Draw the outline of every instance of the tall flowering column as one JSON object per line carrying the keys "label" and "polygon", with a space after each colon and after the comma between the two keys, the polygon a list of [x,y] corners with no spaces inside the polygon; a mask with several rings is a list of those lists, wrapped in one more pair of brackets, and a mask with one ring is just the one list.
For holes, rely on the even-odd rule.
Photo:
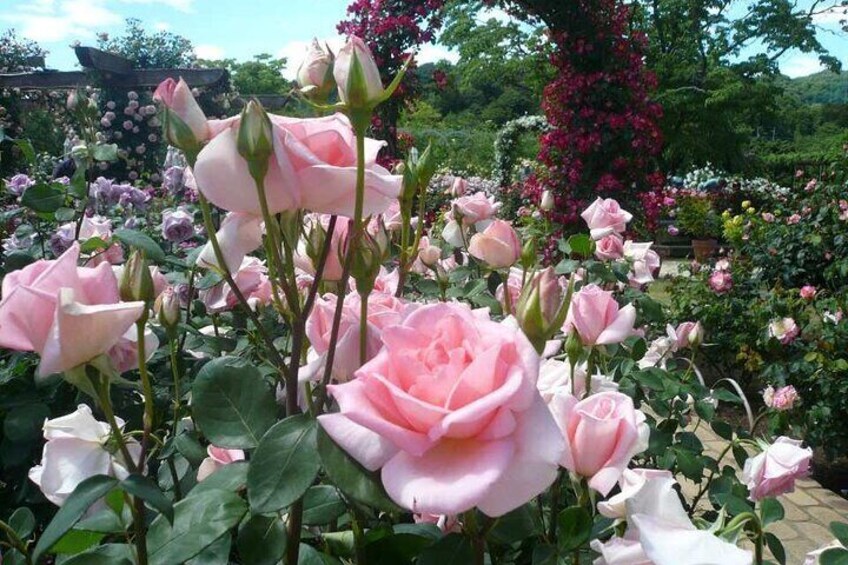
{"label": "tall flowering column", "polygon": [[662,186],[663,175],[657,170],[655,160],[663,147],[658,122],[662,108],[649,97],[656,83],[654,75],[644,69],[643,56],[645,37],[630,30],[629,23],[630,7],[619,0],[579,0],[572,2],[552,2],[544,0],[521,0],[507,4],[516,4],[548,25],[551,43],[555,46],[550,61],[557,71],[554,79],[544,90],[543,108],[551,129],[542,135],[539,157],[547,171],[527,182],[526,193],[538,201],[546,190],[553,196],[554,206],[547,213],[551,220],[567,229],[579,223],[579,212],[597,196],[615,197],[633,209],[644,209],[647,221],[654,220],[657,209],[651,194]]}

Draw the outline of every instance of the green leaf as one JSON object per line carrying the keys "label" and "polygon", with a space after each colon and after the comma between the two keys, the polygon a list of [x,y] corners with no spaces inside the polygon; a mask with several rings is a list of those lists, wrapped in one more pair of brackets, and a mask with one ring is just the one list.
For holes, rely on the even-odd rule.
{"label": "green leaf", "polygon": [[165,260],[165,255],[160,246],[151,238],[145,234],[134,230],[124,229],[119,229],[113,232],[113,237],[131,247],[137,248],[144,251],[146,258],[151,261],[158,262]]}
{"label": "green leaf", "polygon": [[[16,145],[23,155],[29,165],[34,165],[36,161],[36,153],[32,144],[28,139],[19,139],[14,141],[15,146]],[[11,139],[10,137],[5,139]]]}
{"label": "green leaf", "polygon": [[336,565],[341,564],[339,560],[329,555],[320,552],[313,547],[302,542],[299,547],[299,552],[298,565]]}
{"label": "green leaf", "polygon": [[240,526],[237,541],[237,546],[242,562],[254,565],[272,565],[278,563],[282,558],[286,549],[286,526],[280,518],[276,516],[252,516]]}
{"label": "green leaf", "polygon": [[454,533],[444,537],[436,543],[423,550],[419,556],[417,561],[417,565],[467,565],[474,562],[474,554],[472,545],[466,536]]}
{"label": "green leaf", "polygon": [[154,481],[147,477],[137,474],[133,474],[126,478],[121,484],[121,488],[129,494],[140,498],[163,515],[164,515],[169,522],[173,522],[174,516],[174,511],[171,501],[167,498]]}
{"label": "green leaf", "polygon": [[317,427],[315,420],[306,415],[297,415],[286,418],[274,425],[262,438],[251,459],[247,477],[248,499],[253,513],[265,513],[277,511],[288,506],[300,498],[312,484],[320,468],[320,459],[318,455],[316,439]]}
{"label": "green leaf", "polygon": [[42,183],[39,183],[26,189],[21,198],[21,205],[37,212],[48,213],[52,213],[59,209],[64,202],[65,197],[63,193],[50,185]]}
{"label": "green leaf", "polygon": [[763,527],[783,519],[785,515],[784,509],[781,503],[776,498],[765,498],[760,503],[760,509]]}
{"label": "green leaf", "polygon": [[78,485],[60,508],[39,539],[33,552],[33,561],[36,562],[74,526],[92,504],[104,496],[118,484],[117,479],[103,475],[96,475],[83,481]]}
{"label": "green leaf", "polygon": [[702,460],[696,455],[690,451],[685,449],[676,449],[676,459],[678,467],[684,476],[697,483],[702,480],[704,466]]}
{"label": "green leaf", "polygon": [[780,565],[786,565],[786,556],[784,546],[774,533],[770,533],[765,533],[765,542],[773,556],[778,561]]}
{"label": "green leaf", "polygon": [[233,357],[222,357],[210,361],[199,371],[192,388],[192,412],[200,430],[213,445],[226,448],[255,448],[264,434],[275,423],[277,407],[274,395],[258,370]]}
{"label": "green leaf", "polygon": [[8,520],[8,524],[22,540],[26,540],[34,531],[36,523],[35,516],[29,508],[22,507],[15,510],[9,518]]}
{"label": "green leaf", "polygon": [[76,212],[73,208],[61,207],[54,214],[56,221],[61,222],[68,222],[73,221],[76,215]]}
{"label": "green leaf", "polygon": [[5,256],[5,260],[3,263],[3,268],[6,274],[21,269],[30,264],[31,264],[37,260],[26,252],[16,251]]}
{"label": "green leaf", "polygon": [[335,443],[323,430],[319,430],[317,444],[321,461],[328,477],[343,493],[355,500],[387,512],[396,512],[400,510],[398,506],[391,501],[386,494],[379,479],[379,475],[366,470],[339,447]]}
{"label": "green leaf", "polygon": [[586,509],[578,506],[573,506],[563,510],[559,515],[557,519],[557,530],[558,536],[557,540],[558,548],[560,553],[569,553],[579,548],[588,542],[590,537],[593,523],[592,518]]}
{"label": "green leaf", "polygon": [[570,248],[571,253],[576,254],[584,258],[588,258],[594,253],[594,243],[588,234],[574,234],[568,240],[568,245]]}
{"label": "green leaf", "polygon": [[95,160],[100,161],[112,162],[118,160],[118,146],[115,144],[97,144],[92,147],[92,156]]}
{"label": "green leaf", "polygon": [[534,504],[528,503],[500,517],[490,531],[487,537],[491,542],[503,545],[508,545],[542,533],[544,528],[539,515],[538,507]]}
{"label": "green leaf", "polygon": [[822,553],[819,558],[819,565],[848,565],[848,550],[833,548]]}
{"label": "green leaf", "polygon": [[725,422],[719,420],[715,420],[711,422],[711,427],[714,432],[721,438],[726,440],[731,441],[733,437],[733,429],[731,425]]}
{"label": "green leaf", "polygon": [[532,557],[532,565],[558,565],[558,555],[555,547],[551,545],[538,545],[534,547]]}
{"label": "green leaf", "polygon": [[232,541],[232,535],[225,534],[205,548],[194,557],[186,562],[186,565],[228,565],[231,551]]}
{"label": "green leaf", "polygon": [[306,492],[304,496],[304,504],[303,521],[304,525],[322,525],[327,524],[341,516],[346,511],[346,505],[335,487],[328,485],[311,486]]}
{"label": "green leaf", "polygon": [[6,416],[3,423],[3,430],[5,437],[14,442],[28,442],[38,439],[41,435],[44,422],[50,415],[50,411],[47,405],[39,403],[37,404],[28,404],[10,410]]}
{"label": "green leaf", "polygon": [[148,533],[149,565],[169,565],[189,560],[215,541],[238,523],[247,511],[247,507],[243,499],[236,494],[222,490],[208,490],[198,494],[193,494],[174,505],[174,520],[172,525],[162,516],[157,517],[152,523]]}
{"label": "green leaf", "polygon": [[830,529],[831,531],[837,539],[844,547],[848,548],[848,524],[843,523],[834,521],[830,523]]}
{"label": "green leaf", "polygon": [[234,493],[245,488],[247,481],[248,463],[244,461],[238,461],[223,466],[215,471],[191,490],[191,496],[210,490],[224,490]]}
{"label": "green leaf", "polygon": [[382,537],[370,543],[365,546],[365,563],[377,565],[394,565],[411,564],[414,558],[422,551],[434,543],[431,538],[408,533],[401,533]]}
{"label": "green leaf", "polygon": [[132,547],[126,544],[104,544],[93,549],[76,555],[62,562],[62,565],[132,565],[134,562],[134,553]]}
{"label": "green leaf", "polygon": [[75,555],[85,551],[97,545],[106,535],[102,533],[75,529],[71,529],[62,536],[51,548],[51,552],[58,554],[66,554]]}

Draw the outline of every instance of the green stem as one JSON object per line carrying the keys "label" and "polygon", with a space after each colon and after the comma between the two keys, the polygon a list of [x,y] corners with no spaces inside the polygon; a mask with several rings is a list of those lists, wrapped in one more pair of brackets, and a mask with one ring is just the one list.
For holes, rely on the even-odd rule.
{"label": "green stem", "polygon": [[[275,216],[271,214],[268,206],[264,182],[264,178],[257,175],[254,179],[258,194],[262,215],[266,229],[266,251],[269,261],[271,281],[276,281],[282,289],[287,301],[289,310],[296,316],[300,314],[298,296],[292,287],[293,281],[288,281],[285,276],[284,265],[281,254],[281,239],[279,225]],[[280,303],[279,293],[275,284],[272,284],[275,302]]]}
{"label": "green stem", "polygon": [[302,497],[291,505],[287,525],[287,537],[288,541],[286,547],[286,563],[289,565],[297,565],[299,560],[299,550],[302,525],[303,505]]}
{"label": "green stem", "polygon": [[23,555],[27,564],[28,565],[32,565],[32,560],[29,554],[26,543],[20,538],[15,530],[4,521],[0,520],[0,530],[3,530],[6,534],[10,542],[10,545]]}
{"label": "green stem", "polygon": [[272,361],[279,367],[284,367],[284,360],[277,350],[270,335],[262,324],[257,315],[250,307],[245,297],[235,282],[225,262],[222,251],[218,242],[209,204],[205,197],[198,190],[198,202],[201,208],[204,224],[218,265],[218,269],[242,306],[265,344]]}
{"label": "green stem", "polygon": [[555,545],[557,540],[557,519],[559,507],[561,483],[562,479],[562,472],[560,472],[553,484],[551,490],[551,506],[549,524],[548,536],[550,543]]}
{"label": "green stem", "polygon": [[146,358],[144,332],[147,316],[145,313],[136,323],[137,335],[137,349],[138,363],[144,400],[143,434],[141,444],[141,452],[137,466],[138,469],[143,469],[146,455],[147,447],[154,420],[154,398],[152,386],[146,364]]}
{"label": "green stem", "polygon": [[174,381],[174,410],[172,432],[172,436],[176,437],[178,423],[181,410],[181,387],[180,389],[181,373],[178,356],[179,350],[179,343],[173,331],[169,330],[168,335],[170,354],[170,358],[172,373],[172,377]]}
{"label": "green stem", "polygon": [[[351,254],[357,253],[361,250],[363,235],[363,219],[365,180],[365,128],[361,125],[357,126],[354,120],[356,138],[357,166],[353,236],[349,250]],[[360,327],[359,344],[360,364],[364,364],[366,360],[368,294],[360,294],[361,298]]]}
{"label": "green stem", "polygon": [[[689,511],[689,517],[693,516],[698,503],[703,496],[707,492],[716,472],[711,469],[706,481],[692,501]],[[717,468],[721,461],[733,447],[735,445],[735,441],[728,442],[728,444],[719,455],[716,461]]]}

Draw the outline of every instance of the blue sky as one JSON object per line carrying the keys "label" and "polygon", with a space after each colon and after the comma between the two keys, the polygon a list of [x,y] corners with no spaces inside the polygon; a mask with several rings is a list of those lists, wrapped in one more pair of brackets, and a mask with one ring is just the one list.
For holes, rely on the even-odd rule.
{"label": "blue sky", "polygon": [[[97,32],[119,33],[127,16],[139,18],[151,29],[166,29],[189,38],[196,47],[198,56],[206,58],[232,58],[244,60],[263,52],[288,58],[289,64],[285,74],[292,77],[311,37],[317,37],[337,46],[341,41],[335,30],[336,23],[344,17],[348,0],[5,0],[0,0],[0,31],[13,26],[20,34],[37,41],[50,51],[47,61],[49,67],[63,70],[74,68],[76,61],[69,45],[75,41],[95,45]],[[817,21],[824,28],[819,37],[843,63],[848,69],[848,37],[834,33],[839,27],[840,13],[822,15]],[[791,76],[802,76],[819,70],[817,57],[790,51],[781,60],[781,70]],[[455,55],[437,44],[425,46],[417,59],[423,63],[444,58],[455,60]],[[495,12],[496,17],[506,17]]]}

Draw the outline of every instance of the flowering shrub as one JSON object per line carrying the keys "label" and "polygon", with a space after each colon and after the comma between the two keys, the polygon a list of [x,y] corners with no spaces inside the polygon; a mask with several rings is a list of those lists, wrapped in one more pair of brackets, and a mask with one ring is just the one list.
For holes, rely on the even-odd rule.
{"label": "flowering shrub", "polygon": [[[302,562],[425,563],[446,559],[461,563],[601,560],[684,565],[763,563],[767,551],[778,561],[785,551],[769,525],[782,513],[779,500],[810,467],[811,451],[789,435],[756,437],[715,417],[719,402],[744,402],[734,391],[704,386],[697,369],[703,336],[697,321],[667,327],[661,307],[644,292],[660,268],[651,244],[626,238],[633,215],[613,199],[597,199],[580,212],[586,231],[558,243],[565,260],[544,269],[525,232],[512,223],[493,194],[470,192],[467,179],[452,179],[450,203],[431,224],[424,218],[435,168],[431,151],[412,152],[397,175],[376,163],[381,143],[365,136],[373,109],[390,97],[364,42],[353,37],[332,64],[341,105],[318,105],[319,119],[268,115],[256,101],[228,120],[206,120],[187,83],[167,80],[154,92],[167,140],[183,152],[188,168],[169,167],[164,175],[167,191],[140,195],[133,186],[90,177],[112,149],[94,141],[73,152],[78,173],[66,182],[10,177],[7,216],[37,225],[32,243],[5,255],[0,308],[3,508],[17,508],[1,526],[10,562],[251,563]],[[709,456],[694,430],[703,422],[729,443],[718,459]],[[773,392],[771,406],[781,414],[799,400],[785,389]],[[113,229],[121,209],[142,214],[128,219],[133,228]],[[683,477],[700,486],[693,497],[678,494]],[[730,452],[743,471],[738,477],[724,459]],[[792,333],[784,319],[772,339]]]}

